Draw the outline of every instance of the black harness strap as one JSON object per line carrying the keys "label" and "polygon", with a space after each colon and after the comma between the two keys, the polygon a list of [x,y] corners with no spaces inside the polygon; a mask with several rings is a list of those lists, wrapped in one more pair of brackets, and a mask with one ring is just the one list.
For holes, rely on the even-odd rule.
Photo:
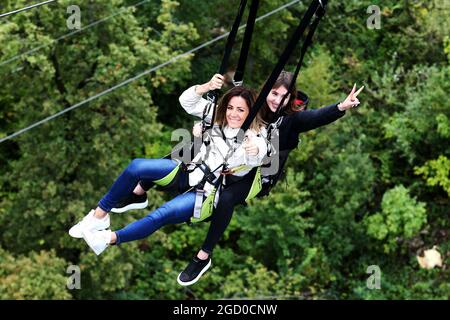
{"label": "black harness strap", "polygon": [[[248,0],[241,0],[238,12],[227,40],[224,53],[218,73],[220,74],[224,74],[228,68],[229,60],[231,53],[242,18]],[[216,106],[218,99],[219,94],[219,90],[214,90],[207,93],[207,100],[211,103],[205,108],[202,119],[202,136],[209,129],[213,126],[216,113]],[[206,119],[210,111],[213,107],[213,113],[211,119]]]}
{"label": "black harness strap", "polygon": [[238,86],[242,85],[243,81],[248,54],[250,47],[252,37],[258,9],[259,5],[259,0],[252,0],[246,26],[244,37],[242,44],[240,55],[238,62],[237,68],[234,75],[233,82],[234,86]]}
{"label": "black harness strap", "polygon": [[[325,10],[326,2],[317,9],[316,16],[313,22],[310,27],[309,31],[301,48],[301,54],[296,67],[292,80],[290,84],[287,93],[283,97],[280,103],[280,106],[277,111],[275,119],[276,119],[283,109],[284,102],[287,97],[294,87],[300,70],[303,63],[304,57],[308,48],[312,45],[312,39],[319,23],[321,19],[325,14]],[[290,97],[291,99],[295,99],[297,97]]]}
{"label": "black harness strap", "polygon": [[[254,106],[251,108],[250,112],[241,128],[245,131],[250,127],[250,125],[256,116],[259,110],[264,103],[269,93],[287,62],[304,32],[310,23],[313,16],[316,12],[319,6],[322,6],[322,2],[326,4],[326,0],[318,1],[320,0],[313,0],[303,17],[284,51],[280,57],[268,80],[267,80],[256,101]],[[242,139],[238,142],[241,143]]]}
{"label": "black harness strap", "polygon": [[219,74],[224,74],[226,71],[228,67],[229,60],[231,53],[236,37],[242,18],[247,2],[247,0],[241,0],[237,16],[236,17],[226,43],[225,50],[219,69]]}
{"label": "black harness strap", "polygon": [[[274,118],[276,121],[268,125],[268,135],[267,140],[270,141],[273,130],[277,129],[280,125],[282,121],[281,115],[284,108],[283,106],[285,100],[295,85],[301,67],[307,50],[311,45],[313,36],[321,19],[325,13],[325,7],[327,3],[326,3],[319,7],[316,13],[316,17],[310,27],[309,31],[307,35],[301,49],[301,55],[298,61],[292,80],[290,84],[287,93],[283,97],[280,103],[280,107],[278,109]],[[290,97],[290,99],[294,99],[297,97]],[[305,95],[306,99],[308,97]]]}

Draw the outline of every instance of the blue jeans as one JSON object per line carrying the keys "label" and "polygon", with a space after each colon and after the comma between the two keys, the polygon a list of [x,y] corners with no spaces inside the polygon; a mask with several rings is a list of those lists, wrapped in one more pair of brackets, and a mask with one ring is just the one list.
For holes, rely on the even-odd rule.
{"label": "blue jeans", "polygon": [[134,159],[115,181],[106,195],[99,201],[98,206],[106,212],[110,212],[119,202],[119,201],[132,194],[134,189],[140,180],[157,180],[162,178],[171,172],[177,165],[175,161],[168,159]]}
{"label": "blue jeans", "polygon": [[[188,222],[193,213],[195,201],[195,192],[181,194],[152,212],[145,217],[128,225],[124,228],[116,232],[117,238],[117,244],[144,238],[148,236],[163,226],[169,224]],[[134,159],[115,181],[106,195],[99,201],[98,206],[105,211],[108,212],[117,205],[119,201],[132,193],[137,184],[141,180],[157,180],[162,178],[171,172],[177,165],[175,161],[168,159]],[[187,179],[187,175],[183,173],[181,179]]]}
{"label": "blue jeans", "polygon": [[151,212],[145,217],[130,224],[124,228],[115,232],[117,236],[116,244],[142,239],[150,235],[157,230],[166,225],[188,222],[193,214],[196,192],[189,192],[177,196],[157,209]]}

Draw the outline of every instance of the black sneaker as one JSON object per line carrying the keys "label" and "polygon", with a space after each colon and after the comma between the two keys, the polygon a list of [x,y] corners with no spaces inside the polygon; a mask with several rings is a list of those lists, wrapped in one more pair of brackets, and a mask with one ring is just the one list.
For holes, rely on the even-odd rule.
{"label": "black sneaker", "polygon": [[147,195],[145,193],[142,195],[137,195],[133,193],[132,194],[132,195],[124,199],[117,204],[116,207],[111,209],[112,212],[117,213],[121,213],[130,210],[143,209],[147,207],[148,205]]}
{"label": "black sneaker", "polygon": [[202,275],[206,272],[211,265],[211,257],[209,256],[206,260],[202,260],[195,256],[184,270],[184,271],[180,273],[177,279],[178,283],[183,286],[188,286],[193,284],[199,280]]}

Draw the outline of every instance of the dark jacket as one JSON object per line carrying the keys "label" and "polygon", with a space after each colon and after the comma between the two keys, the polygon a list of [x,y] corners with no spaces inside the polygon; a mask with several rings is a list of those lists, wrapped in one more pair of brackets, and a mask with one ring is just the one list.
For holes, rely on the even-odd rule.
{"label": "dark jacket", "polygon": [[279,127],[280,145],[280,151],[285,150],[291,150],[297,147],[299,139],[299,133],[306,132],[333,122],[342,117],[345,113],[345,111],[340,111],[337,107],[337,103],[319,109],[299,111],[289,115],[285,115]]}
{"label": "dark jacket", "polygon": [[278,128],[279,141],[278,152],[279,161],[277,171],[276,173],[264,174],[265,170],[264,165],[262,169],[263,180],[263,187],[258,196],[259,197],[267,196],[270,192],[270,191],[282,177],[284,171],[284,167],[288,158],[290,151],[294,149],[298,146],[300,133],[309,131],[333,122],[342,117],[345,113],[345,111],[340,111],[337,107],[337,103],[318,109],[299,111],[288,115],[284,115],[282,120]]}

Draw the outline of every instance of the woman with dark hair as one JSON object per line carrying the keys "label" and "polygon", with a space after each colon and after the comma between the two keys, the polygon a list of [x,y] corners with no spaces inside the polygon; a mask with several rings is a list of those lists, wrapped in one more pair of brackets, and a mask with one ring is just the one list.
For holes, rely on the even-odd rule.
{"label": "woman with dark hair", "polygon": [[[279,144],[275,151],[279,157],[278,168],[275,172],[265,177],[263,172],[263,181],[266,181],[266,188],[261,191],[259,196],[267,195],[279,178],[288,157],[290,151],[297,147],[300,133],[309,131],[333,122],[342,117],[349,108],[359,105],[358,94],[362,91],[363,86],[355,93],[355,86],[345,100],[316,110],[303,110],[304,106],[297,104],[297,91],[294,84],[288,93],[294,75],[290,72],[282,71],[266,99],[261,111],[262,120],[269,124],[269,133],[272,128],[278,136]],[[250,173],[243,179],[228,186],[221,196],[212,216],[211,223],[205,240],[201,249],[184,270],[179,275],[177,280],[180,285],[186,286],[195,283],[208,268],[211,264],[211,256],[212,252],[231,220],[233,212],[235,206],[243,203],[243,195],[248,194],[253,179]]]}
{"label": "woman with dark hair", "polygon": [[[193,165],[189,171],[179,170],[180,193],[184,192],[138,221],[133,222],[124,228],[114,232],[108,229],[110,225],[109,212],[118,205],[121,200],[128,197],[132,193],[140,180],[157,181],[165,178],[175,171],[180,164],[175,160],[169,159],[134,159],[116,180],[106,195],[100,200],[96,209],[91,211],[78,223],[68,231],[71,236],[77,238],[83,238],[94,252],[99,256],[110,244],[118,244],[144,238],[165,225],[186,222],[190,220],[193,214],[196,203],[196,191],[185,192],[191,187],[195,187],[201,182],[206,196],[212,195],[216,202],[220,193],[216,189],[216,184],[226,164],[228,176],[245,176],[252,168],[260,165],[267,151],[267,145],[264,138],[265,132],[264,124],[257,118],[245,133],[246,139],[243,144],[237,144],[235,138],[255,101],[255,95],[252,90],[244,87],[235,87],[230,90],[219,100],[215,125],[220,129],[221,135],[212,135],[208,144],[203,144],[193,162],[202,165]],[[208,91],[216,89],[218,76],[214,76],[212,80],[202,85],[194,86],[186,90],[180,97],[180,103],[187,112],[196,116],[202,116],[205,106],[208,102],[201,96]],[[234,172],[233,168],[240,168],[239,172]],[[205,168],[209,169],[209,174],[205,174]]]}

